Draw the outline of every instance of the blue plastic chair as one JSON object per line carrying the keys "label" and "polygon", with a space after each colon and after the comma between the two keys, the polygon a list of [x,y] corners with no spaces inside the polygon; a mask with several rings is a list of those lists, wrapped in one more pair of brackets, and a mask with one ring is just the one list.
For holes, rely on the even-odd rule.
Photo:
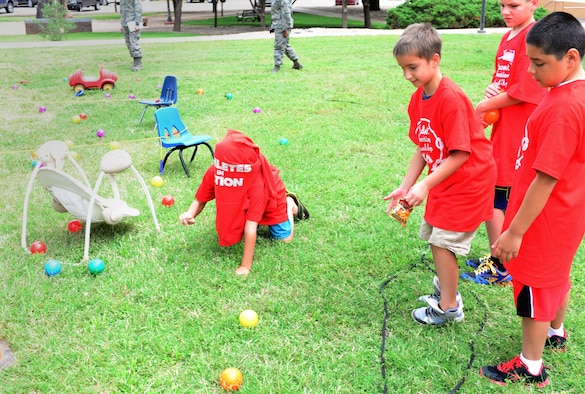
{"label": "blue plastic chair", "polygon": [[140,101],[139,103],[145,105],[140,118],[139,124],[142,122],[145,112],[148,107],[154,107],[157,109],[164,107],[167,107],[175,105],[178,99],[178,94],[177,92],[178,88],[177,81],[177,77],[169,75],[165,77],[160,96],[158,99]]}
{"label": "blue plastic chair", "polygon": [[183,157],[183,150],[193,147],[195,147],[189,163],[194,160],[199,145],[206,145],[210,152],[213,159],[214,153],[212,147],[206,142],[212,139],[210,135],[194,135],[190,134],[180,117],[177,107],[167,107],[158,109],[154,112],[160,144],[162,148],[170,149],[166,154],[163,160],[160,161],[160,174],[164,174],[164,169],[168,158],[174,151],[178,150],[181,163],[187,176],[190,177],[188,169]]}

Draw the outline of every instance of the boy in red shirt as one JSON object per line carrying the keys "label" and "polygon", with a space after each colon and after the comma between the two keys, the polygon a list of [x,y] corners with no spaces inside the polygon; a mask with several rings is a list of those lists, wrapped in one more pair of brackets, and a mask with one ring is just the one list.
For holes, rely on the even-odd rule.
{"label": "boy in red shirt", "polygon": [[[410,121],[409,137],[417,147],[401,185],[383,199],[391,201],[387,213],[403,198],[410,206],[419,206],[427,199],[426,208],[419,236],[430,244],[437,274],[433,281],[435,291],[432,295],[419,297],[429,305],[412,311],[413,319],[422,324],[439,325],[451,321],[460,322],[464,317],[462,300],[457,290],[459,274],[456,254],[467,255],[478,225],[492,216],[493,189],[496,173],[491,144],[485,136],[481,122],[470,101],[456,84],[442,75],[439,66],[441,58],[441,39],[437,31],[428,24],[414,24],[405,29],[393,50],[394,57],[402,69],[404,77],[417,88],[411,98],[408,110]],[[423,180],[417,181],[426,165],[429,173]]]}
{"label": "boy in red shirt", "polygon": [[[538,0],[500,0],[500,8],[502,16],[509,30],[502,38],[495,57],[495,70],[491,84],[485,88],[485,99],[477,105],[476,110],[482,120],[488,110],[496,110],[500,112],[499,120],[492,124],[491,135],[493,153],[497,167],[497,179],[495,185],[495,198],[493,204],[493,218],[485,222],[489,242],[491,246],[500,235],[511,188],[518,144],[528,118],[546,93],[546,89],[540,87],[527,71],[530,61],[526,54],[525,37],[534,23],[534,11],[538,4]],[[466,272],[461,275],[462,279],[485,285],[495,285],[508,284],[512,278],[491,249],[489,256],[478,259],[467,260],[466,264],[474,268],[473,272]]]}
{"label": "boy in red shirt", "polygon": [[530,60],[529,72],[541,86],[551,88],[528,121],[518,150],[513,185],[502,234],[493,246],[497,257],[501,259],[513,277],[514,297],[517,313],[522,319],[522,349],[520,355],[496,366],[482,366],[480,374],[500,385],[520,380],[543,387],[549,383],[542,359],[544,346],[563,351],[567,342],[563,322],[569,302],[571,264],[585,232],[585,205],[583,201],[585,194],[585,85],[585,73],[581,62],[585,53],[585,30],[579,21],[569,14],[562,12],[555,12],[536,22],[528,34],[526,50]]}
{"label": "boy in red shirt", "polygon": [[244,238],[244,250],[241,264],[235,272],[239,275],[247,275],[251,269],[257,234],[258,225],[268,225],[272,237],[287,242],[292,241],[294,230],[294,218],[309,219],[309,213],[294,193],[287,192],[279,174],[279,170],[270,164],[255,143],[248,137],[239,131],[229,130],[225,138],[216,145],[214,164],[208,168],[196,193],[195,199],[186,212],[180,215],[180,223],[191,226],[208,201],[216,199],[216,227],[220,246],[231,246]]}

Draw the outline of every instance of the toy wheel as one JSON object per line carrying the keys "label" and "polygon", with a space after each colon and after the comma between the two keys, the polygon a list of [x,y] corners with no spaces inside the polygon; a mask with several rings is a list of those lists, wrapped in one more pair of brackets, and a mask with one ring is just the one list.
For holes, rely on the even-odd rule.
{"label": "toy wheel", "polygon": [[114,86],[113,84],[109,83],[105,83],[102,87],[103,90],[105,91],[109,91],[113,90]]}
{"label": "toy wheel", "polygon": [[74,86],[74,90],[77,94],[77,92],[82,91],[84,90],[84,86],[81,84],[77,84]]}

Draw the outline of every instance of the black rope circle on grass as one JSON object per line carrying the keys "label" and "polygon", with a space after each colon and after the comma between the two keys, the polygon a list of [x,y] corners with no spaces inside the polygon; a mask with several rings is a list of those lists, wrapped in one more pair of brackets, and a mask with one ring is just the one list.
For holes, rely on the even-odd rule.
{"label": "black rope circle on grass", "polygon": [[[386,365],[385,353],[386,341],[386,334],[387,322],[389,315],[388,302],[383,292],[384,288],[398,276],[394,275],[387,279],[380,285],[379,292],[383,300],[384,314],[381,333],[382,334],[380,360],[381,368],[381,373],[384,384],[382,393],[387,394]],[[464,373],[459,382],[449,392],[449,394],[455,393],[462,387],[466,380],[468,372],[470,370],[475,359],[475,348],[473,340],[469,341],[470,352],[470,356]],[[483,306],[484,314],[483,319],[478,328],[477,334],[480,334],[484,330],[487,319],[487,313],[485,305],[476,293],[470,290],[471,294],[473,295],[480,306]],[[420,262],[431,271],[435,272],[431,266],[426,256],[426,251],[422,253]],[[410,269],[417,267],[418,263],[413,264]]]}

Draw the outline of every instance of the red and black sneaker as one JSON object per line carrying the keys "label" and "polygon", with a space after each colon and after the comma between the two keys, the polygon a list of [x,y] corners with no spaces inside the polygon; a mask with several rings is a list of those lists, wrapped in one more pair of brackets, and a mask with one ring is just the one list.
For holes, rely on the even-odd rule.
{"label": "red and black sneaker", "polygon": [[500,364],[496,366],[484,366],[480,368],[480,374],[495,383],[504,386],[508,383],[523,382],[529,384],[534,384],[539,388],[543,388],[549,384],[544,365],[542,365],[538,375],[532,375],[528,370],[525,364],[521,361],[520,356],[516,356],[511,360]]}
{"label": "red and black sneaker", "polygon": [[553,335],[553,336],[547,338],[545,345],[545,347],[549,348],[554,352],[565,352],[566,350],[566,346],[567,336],[566,329],[564,332],[564,336]]}

